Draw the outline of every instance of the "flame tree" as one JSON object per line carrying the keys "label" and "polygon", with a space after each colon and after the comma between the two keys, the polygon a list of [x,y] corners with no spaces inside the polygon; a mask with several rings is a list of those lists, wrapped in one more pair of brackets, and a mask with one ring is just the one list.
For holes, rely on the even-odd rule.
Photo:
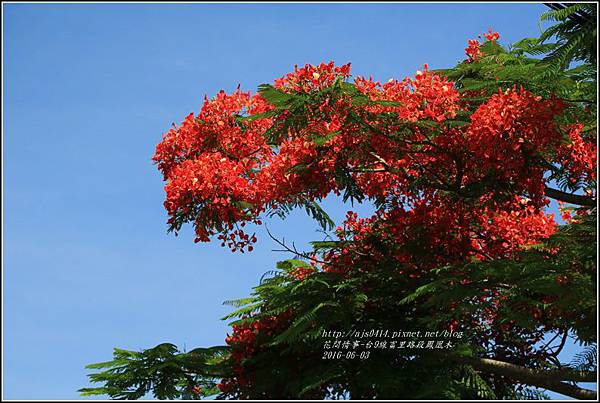
{"label": "flame tree", "polygon": [[[248,229],[266,216],[284,216],[293,208],[304,208],[324,229],[332,231],[330,240],[312,243],[313,251],[300,252],[284,244],[297,258],[277,263],[277,269],[264,276],[250,298],[229,302],[237,307],[226,345],[180,352],[175,345],[165,344],[139,352],[116,349],[114,360],[88,366],[99,371],[89,376],[102,387],[81,389],[82,393],[134,399],[152,393],[159,398],[198,398],[217,394],[221,398],[484,398],[540,398],[540,388],[579,398],[593,398],[597,394],[576,384],[596,381],[596,5],[589,4],[555,5],[541,17],[557,21],[539,38],[529,38],[505,48],[499,42],[499,34],[490,30],[477,40],[469,40],[465,59],[452,69],[432,71],[426,65],[412,77],[383,83],[351,75],[350,65],[307,65],[258,88],[258,92],[220,92],[164,135],[153,158],[164,177],[170,230],[177,232],[186,222],[194,225],[197,243],[215,240],[235,252],[250,252],[257,239]],[[448,349],[373,349],[368,359],[322,360],[322,333],[334,329],[348,334],[363,329],[460,332],[465,335]],[[373,202],[375,214],[361,219],[351,210],[337,229],[318,202],[332,193],[345,200]],[[572,363],[561,363],[557,357],[569,336],[585,346]],[[559,202],[565,224],[560,226],[547,211],[551,198]]]}

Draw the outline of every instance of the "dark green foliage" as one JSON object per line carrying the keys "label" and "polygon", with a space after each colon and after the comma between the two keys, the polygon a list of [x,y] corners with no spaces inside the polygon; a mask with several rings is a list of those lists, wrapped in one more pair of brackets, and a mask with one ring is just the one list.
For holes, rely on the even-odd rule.
{"label": "dark green foliage", "polygon": [[597,345],[593,344],[586,347],[580,352],[576,354],[572,360],[569,364],[569,367],[579,371],[586,371],[597,372]]}
{"label": "dark green foliage", "polygon": [[597,45],[596,36],[597,3],[572,3],[570,4],[553,4],[549,6],[553,9],[546,12],[539,18],[543,21],[554,21],[559,23],[552,26],[542,33],[538,42],[542,44],[551,38],[557,40],[557,44],[544,59],[550,71],[555,72],[568,67],[571,61],[581,61],[596,64]]}
{"label": "dark green foliage", "polygon": [[[168,343],[164,343],[153,348],[137,352],[114,348],[114,360],[106,362],[89,365],[85,368],[103,371],[89,375],[91,381],[105,384],[97,388],[84,388],[79,390],[83,396],[100,395],[107,395],[114,399],[140,399],[150,394],[157,399],[197,399],[217,393],[213,379],[219,379],[224,373],[216,364],[221,361],[226,351],[225,347],[198,348],[186,353],[179,351],[175,345]],[[193,388],[197,386],[201,387],[201,392],[197,394],[192,393]]]}
{"label": "dark green foliage", "polygon": [[275,216],[275,215],[283,219],[295,209],[301,207],[305,209],[306,213],[316,221],[323,230],[331,230],[336,225],[325,211],[320,206],[317,202],[298,199],[297,200],[284,204],[280,204],[269,212],[269,217]]}
{"label": "dark green foliage", "polygon": [[[358,276],[346,276],[334,273],[316,272],[301,282],[288,275],[296,268],[308,265],[302,260],[280,261],[272,275],[263,279],[250,298],[227,302],[241,308],[227,317],[240,319],[233,323],[255,320],[292,310],[295,314],[286,331],[263,341],[264,351],[244,364],[255,369],[257,378],[272,380],[256,389],[256,396],[316,398],[331,397],[340,393],[353,398],[391,398],[406,396],[434,399],[449,398],[539,398],[536,390],[515,388],[511,383],[457,364],[451,359],[451,355],[512,354],[509,346],[527,338],[540,324],[518,310],[522,303],[548,311],[557,306],[569,316],[557,316],[554,327],[559,330],[568,330],[589,343],[593,341],[595,310],[593,295],[584,294],[594,289],[595,217],[589,217],[581,223],[563,227],[545,246],[562,247],[566,253],[548,255],[541,247],[524,250],[520,262],[474,262],[463,267],[443,268],[431,273],[431,278],[413,280],[399,274],[396,265],[386,261],[377,262]],[[434,331],[465,309],[475,318],[487,304],[474,301],[485,290],[501,290],[509,299],[502,317],[515,322],[510,332],[514,338],[501,345],[488,345],[475,337],[475,333],[467,333],[463,342],[445,355],[439,351],[374,351],[368,360],[322,360],[323,331],[335,330],[347,333],[364,329],[392,329]],[[117,397],[136,398],[153,390],[157,396],[175,397],[182,389],[156,390],[151,387],[169,381],[176,385],[207,384],[224,368],[222,363],[210,369],[197,364],[195,368],[170,344],[133,355],[129,352],[113,361],[93,368],[111,368],[112,373],[93,374],[93,381],[107,382],[104,388],[85,390]],[[591,369],[589,354],[577,358],[573,367]],[[556,273],[571,275],[573,279],[568,286],[556,284]],[[194,368],[199,377],[187,382],[184,369]],[[316,243],[317,250],[340,247],[339,243]],[[173,363],[173,373],[157,371],[157,366]],[[540,302],[544,297],[557,295],[561,297],[550,305]],[[456,284],[466,277],[473,280],[464,286]],[[452,311],[441,308],[456,303]],[[132,387],[137,386],[134,393],[123,393]],[[541,254],[551,259],[538,259]],[[141,377],[146,383],[138,384]],[[202,357],[216,358],[209,354]]]}
{"label": "dark green foliage", "polygon": [[[263,349],[260,355],[245,362],[245,366],[254,370],[257,378],[270,380],[259,384],[252,394],[256,398],[322,398],[326,397],[393,398],[404,396],[426,399],[491,399],[495,398],[538,399],[544,397],[542,393],[509,380],[474,371],[470,366],[457,364],[452,356],[503,356],[510,360],[524,360],[512,347],[524,342],[543,325],[556,332],[568,331],[590,347],[576,357],[571,365],[574,369],[595,371],[595,282],[596,216],[590,214],[580,223],[564,226],[544,244],[522,250],[520,259],[508,261],[474,262],[461,266],[438,268],[427,278],[413,279],[399,274],[397,264],[384,259],[353,276],[317,271],[301,282],[290,275],[295,269],[309,265],[298,259],[279,262],[276,270],[262,279],[251,297],[227,302],[239,309],[226,317],[238,324],[293,311],[294,316],[286,331],[262,340]],[[191,359],[193,353],[179,354],[173,345],[162,345],[138,354],[115,349],[115,361],[89,367],[108,370],[90,376],[93,381],[105,383],[103,387],[81,390],[88,394],[105,394],[117,398],[138,398],[152,391],[159,398],[183,397],[191,385],[203,385],[201,390],[214,392],[215,379],[228,373],[226,349],[200,350],[199,358]],[[383,329],[413,331],[434,331],[465,312],[474,319],[489,305],[476,298],[493,291],[501,292],[508,299],[499,313],[503,321],[513,322],[504,343],[489,343],[489,338],[480,336],[483,324],[476,321],[465,332],[465,338],[453,350],[428,352],[420,350],[373,351],[368,360],[322,360],[323,331],[337,330],[346,334],[364,329]],[[320,253],[344,246],[339,242],[314,242],[315,250]],[[555,369],[555,364],[533,358],[523,364]],[[545,316],[536,320],[524,309],[539,308]],[[556,282],[558,275],[568,277],[568,284]],[[549,253],[548,248],[560,248],[560,254]],[[466,278],[472,280],[467,285],[459,282]],[[491,328],[482,333],[491,336]]]}

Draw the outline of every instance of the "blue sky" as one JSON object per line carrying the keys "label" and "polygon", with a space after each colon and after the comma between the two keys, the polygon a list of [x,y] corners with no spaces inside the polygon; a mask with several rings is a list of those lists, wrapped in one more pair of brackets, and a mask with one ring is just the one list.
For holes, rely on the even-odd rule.
{"label": "blue sky", "polygon": [[[539,34],[538,17],[546,8],[540,4],[19,4],[3,4],[4,85],[3,168],[3,252],[4,399],[77,399],[77,389],[88,385],[84,365],[109,359],[113,347],[140,350],[166,341],[188,348],[222,343],[228,326],[219,319],[230,310],[221,304],[224,300],[246,296],[261,275],[286,255],[270,251],[276,247],[261,228],[257,229],[259,241],[253,254],[233,254],[216,243],[195,245],[189,227],[177,237],[167,234],[162,179],[150,160],[157,142],[173,122],[179,123],[187,113],[198,111],[205,94],[212,95],[222,89],[251,89],[293,70],[293,66],[332,60],[339,64],[352,62],[352,72],[384,80],[411,75],[426,62],[432,68],[450,67],[463,58],[466,42],[491,27],[500,32],[503,44]],[[300,212],[284,222],[275,219],[267,222],[272,232],[300,245],[319,237],[316,224]],[[325,205],[339,222],[348,208],[331,198]],[[356,210],[367,213],[367,205]]]}

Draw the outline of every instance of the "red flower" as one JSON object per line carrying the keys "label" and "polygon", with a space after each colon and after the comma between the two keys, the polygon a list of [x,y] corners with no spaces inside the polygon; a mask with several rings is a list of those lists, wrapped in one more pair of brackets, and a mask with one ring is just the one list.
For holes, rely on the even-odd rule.
{"label": "red flower", "polygon": [[479,60],[483,55],[483,53],[480,48],[480,44],[478,40],[469,40],[468,42],[468,46],[469,47],[465,48],[465,53],[468,57],[467,63],[468,62],[475,62]]}
{"label": "red flower", "polygon": [[499,34],[498,32],[494,32],[493,33],[492,28],[489,28],[487,33],[485,33],[483,34],[485,38],[489,41],[495,41],[499,39]]}

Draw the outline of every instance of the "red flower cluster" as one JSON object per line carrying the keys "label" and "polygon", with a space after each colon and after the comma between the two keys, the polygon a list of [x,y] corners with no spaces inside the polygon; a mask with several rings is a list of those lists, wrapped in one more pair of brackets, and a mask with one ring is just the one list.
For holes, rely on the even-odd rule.
{"label": "red flower cluster", "polygon": [[[227,345],[231,347],[231,355],[234,365],[235,377],[222,379],[217,386],[222,393],[226,393],[231,392],[235,389],[242,394],[241,398],[244,398],[244,390],[251,390],[251,385],[254,380],[252,374],[251,365],[246,362],[258,353],[263,348],[262,344],[272,336],[280,333],[288,324],[292,313],[288,312],[277,316],[273,316],[263,317],[254,321],[232,326],[233,334],[225,339]],[[249,319],[245,315],[242,319]]]}
{"label": "red flower cluster", "polygon": [[482,35],[489,41],[494,41],[498,40],[500,36],[498,32],[493,32],[492,28],[489,28],[487,32]]}
{"label": "red flower cluster", "polygon": [[465,50],[465,54],[468,56],[467,63],[474,62],[476,62],[483,57],[483,53],[480,48],[480,44],[478,40],[468,40],[468,46]]}
{"label": "red flower cluster", "polygon": [[553,214],[547,214],[542,211],[530,200],[516,198],[511,207],[484,216],[480,222],[481,230],[478,235],[477,239],[482,241],[473,245],[481,251],[480,258],[491,257],[508,257],[523,247],[536,244],[554,233],[558,229]]}
{"label": "red flower cluster", "polygon": [[571,127],[568,134],[569,139],[568,143],[559,148],[560,163],[566,168],[571,175],[571,182],[575,183],[579,178],[589,183],[596,180],[597,154],[596,142],[592,141],[585,141],[581,135],[584,126],[580,123]]}
{"label": "red flower cluster", "polygon": [[169,223],[177,228],[178,221],[195,221],[196,241],[208,241],[210,236],[222,231],[220,239],[232,249],[241,251],[256,239],[238,228],[232,233],[235,223],[246,220],[256,222],[261,209],[255,207],[260,196],[252,185],[255,179],[255,172],[263,165],[263,159],[271,156],[274,152],[267,145],[262,134],[272,123],[268,118],[238,124],[234,116],[243,113],[256,114],[268,111],[271,107],[259,96],[252,96],[239,90],[229,96],[222,91],[212,100],[206,100],[198,116],[188,115],[181,125],[170,130],[158,145],[153,160],[157,162],[167,183],[165,189],[167,195],[165,207],[170,216]]}
{"label": "red flower cluster", "polygon": [[[477,40],[468,40],[468,46],[465,50],[465,54],[469,57],[467,58],[466,63],[476,62],[480,60],[484,55],[483,51],[481,49],[481,43]],[[493,32],[491,28],[489,28],[488,32],[484,33],[483,36],[487,41],[497,41],[500,36],[498,32]]]}
{"label": "red flower cluster", "polygon": [[439,122],[455,117],[458,108],[459,95],[453,84],[444,77],[430,73],[426,64],[423,71],[417,71],[414,79],[409,77],[401,81],[391,79],[382,85],[378,82],[374,82],[371,78],[367,80],[359,76],[355,81],[356,88],[374,101],[389,101],[396,102],[399,106],[384,106],[376,105],[365,108],[372,113],[396,113],[401,121],[415,122],[425,119],[430,119]]}
{"label": "red flower cluster", "polygon": [[560,100],[552,99],[544,100],[521,88],[497,92],[471,116],[471,124],[465,134],[468,149],[476,158],[469,160],[467,169],[472,180],[476,181],[493,174],[496,179],[515,185],[514,192],[527,191],[539,204],[543,204],[543,176],[544,168],[530,162],[537,155],[546,156],[551,154],[560,142],[562,135],[553,118],[563,112],[564,106]]}
{"label": "red flower cluster", "polygon": [[303,280],[313,273],[315,272],[315,267],[309,266],[303,266],[297,268],[290,272],[290,275],[294,278],[298,280]]}
{"label": "red flower cluster", "polygon": [[288,91],[309,92],[322,89],[331,85],[337,78],[346,78],[350,76],[350,63],[342,66],[336,67],[332,61],[326,64],[324,62],[317,66],[308,64],[301,68],[296,65],[293,73],[289,73],[284,77],[275,80],[274,87]]}
{"label": "red flower cluster", "polygon": [[[438,194],[424,199],[415,198],[408,208],[401,207],[386,211],[378,211],[372,218],[358,219],[356,213],[348,212],[344,224],[336,230],[341,241],[353,240],[351,244],[329,252],[324,258],[328,262],[324,267],[325,271],[346,273],[352,270],[364,271],[367,267],[375,267],[377,263],[391,254],[399,264],[400,270],[412,277],[420,277],[422,273],[444,265],[461,263],[472,257],[482,260],[510,257],[523,246],[536,244],[556,231],[557,227],[552,214],[545,214],[531,200],[517,198],[501,205],[488,205],[477,209],[457,203]],[[381,243],[387,245],[385,249],[380,248]]]}
{"label": "red flower cluster", "polygon": [[[367,197],[388,199],[386,207],[370,220],[390,233],[397,244],[420,242],[432,265],[453,258],[460,259],[470,256],[500,256],[551,231],[546,216],[526,210],[542,208],[547,202],[544,196],[544,167],[535,161],[541,157],[553,161],[558,153],[560,162],[575,174],[595,178],[595,147],[582,139],[578,126],[570,130],[571,144],[561,146],[562,135],[555,119],[565,108],[559,99],[542,99],[522,89],[499,91],[478,107],[468,124],[456,128],[445,124],[466,108],[452,82],[429,71],[426,65],[413,77],[381,83],[359,77],[354,80],[355,89],[372,102],[354,102],[350,96],[327,97],[304,108],[304,125],[286,125],[286,119],[294,118],[288,110],[276,110],[262,96],[236,91],[230,95],[221,92],[212,100],[206,100],[198,116],[190,114],[181,125],[170,130],[157,147],[154,158],[166,181],[166,208],[170,216],[169,223],[177,230],[185,222],[195,223],[196,241],[207,241],[217,233],[222,245],[234,251],[251,250],[256,237],[242,230],[246,223],[260,224],[261,213],[283,204],[320,199],[332,192],[338,195],[345,186],[337,176],[340,169],[345,169]],[[315,93],[349,77],[349,65],[338,67],[330,63],[299,68],[275,82],[275,86],[287,92]],[[481,244],[473,239],[475,226],[503,241]],[[275,144],[267,144],[264,134],[281,126],[287,130]],[[453,191],[475,200],[470,207],[439,191]],[[531,199],[526,209],[514,200],[514,196],[525,194]],[[416,258],[397,251],[399,261],[414,264]],[[351,263],[338,261],[325,269],[340,270]],[[535,229],[526,230],[513,222],[527,222]],[[494,33],[489,33],[488,41],[498,39]],[[415,228],[428,228],[427,233],[419,232]],[[296,273],[303,279],[307,273]],[[486,229],[493,224],[499,228]]]}
{"label": "red flower cluster", "polygon": [[[404,164],[401,160],[394,161],[394,143],[376,131],[366,132],[356,125],[348,124],[346,118],[351,109],[354,113],[389,111],[398,114],[397,127],[405,123],[428,119],[440,122],[453,117],[458,109],[458,93],[447,79],[431,74],[426,69],[414,78],[381,84],[357,78],[356,86],[373,100],[392,100],[401,106],[369,106],[355,107],[349,102],[339,101],[332,105],[327,99],[318,108],[318,114],[312,115],[304,130],[291,132],[275,149],[267,146],[263,135],[274,123],[274,119],[260,114],[273,109],[260,95],[252,96],[239,90],[230,95],[221,92],[212,100],[206,100],[198,117],[190,114],[181,125],[170,130],[159,145],[153,158],[167,181],[165,206],[170,216],[169,223],[177,229],[182,222],[194,222],[196,230],[196,241],[208,241],[211,235],[221,233],[219,239],[233,250],[248,249],[254,238],[234,226],[244,222],[258,222],[258,216],[267,208],[292,201],[298,197],[311,200],[324,197],[330,192],[339,192],[334,177],[336,166],[359,166],[372,160],[370,148],[388,158],[395,164]],[[310,91],[319,89],[349,75],[349,65],[337,67],[331,63],[318,66],[306,66],[276,81],[276,85],[289,91]],[[319,150],[313,140],[314,136],[331,138]],[[383,122],[370,122],[389,132],[395,128]],[[241,121],[235,117],[243,114],[259,116],[255,119]],[[308,168],[300,172],[293,169],[299,165],[304,165]],[[370,179],[365,178],[365,185],[369,187]],[[363,149],[358,154],[352,149]]]}

